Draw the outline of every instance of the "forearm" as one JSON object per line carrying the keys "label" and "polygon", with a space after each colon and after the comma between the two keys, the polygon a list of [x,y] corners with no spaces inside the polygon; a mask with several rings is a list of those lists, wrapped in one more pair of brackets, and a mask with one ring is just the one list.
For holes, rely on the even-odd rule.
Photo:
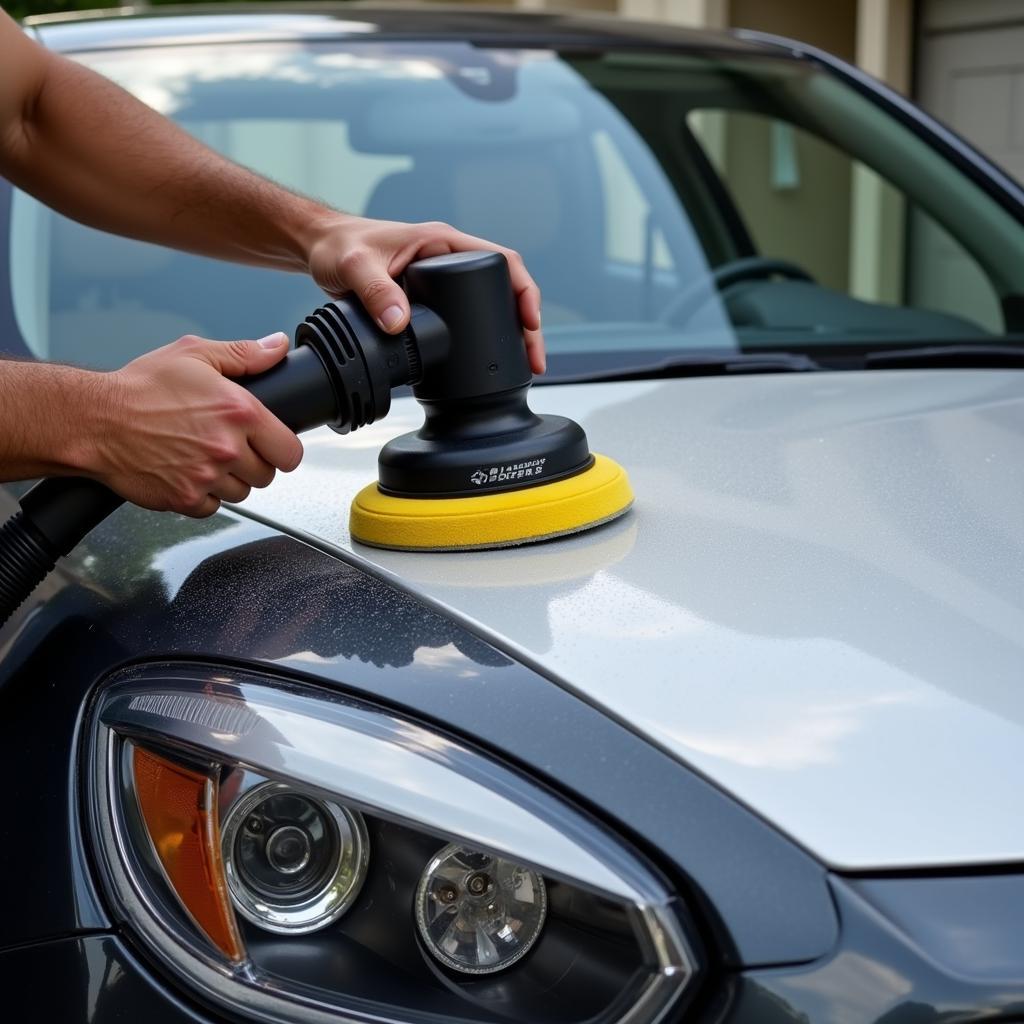
{"label": "forearm", "polygon": [[395,334],[409,323],[409,299],[395,279],[411,261],[424,257],[482,249],[499,251],[506,255],[534,372],[544,372],[544,352],[540,324],[540,295],[519,254],[441,223],[405,224],[372,220],[335,211],[295,194],[223,158],[106,79],[35,44],[0,9],[0,175],[77,220],[108,231],[217,258],[287,270],[309,272],[320,287],[334,298],[354,291],[383,329]]}
{"label": "forearm", "polygon": [[302,445],[296,436],[252,395],[228,378],[258,375],[278,363],[288,351],[288,337],[280,332],[255,341],[220,342],[188,336],[137,358],[119,370],[101,374],[60,365],[0,360],[0,481],[56,475],[82,475],[101,482],[121,496],[145,508],[197,516],[211,515],[223,501],[242,502],[252,487],[267,487],[278,469],[291,472],[302,458]]}
{"label": "forearm", "polygon": [[63,366],[0,359],[0,481],[27,479],[48,475],[87,473],[89,439],[105,428],[99,421],[114,414],[105,374]]}
{"label": "forearm", "polygon": [[47,55],[39,85],[22,118],[22,130],[4,152],[5,174],[18,185],[73,218],[108,231],[232,261],[300,271],[307,270],[313,229],[336,215],[311,200],[293,194],[223,158],[108,80],[64,58]]}

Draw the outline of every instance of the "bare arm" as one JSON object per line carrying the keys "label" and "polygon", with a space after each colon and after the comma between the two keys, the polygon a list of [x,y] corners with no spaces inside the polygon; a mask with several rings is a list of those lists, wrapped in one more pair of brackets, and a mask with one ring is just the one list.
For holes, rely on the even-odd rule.
{"label": "bare arm", "polygon": [[0,360],[0,480],[15,480],[68,473],[81,459],[75,449],[77,440],[94,429],[93,422],[98,411],[103,409],[104,375],[65,366]]}
{"label": "bare arm", "polygon": [[305,271],[314,228],[330,213],[311,201],[291,194],[219,156],[115,84],[80,65],[35,45],[5,15],[0,23],[0,50],[3,54],[0,93],[7,95],[0,170],[9,180],[69,216],[100,229],[232,261]]}
{"label": "bare arm", "polygon": [[[408,300],[394,279],[415,258],[473,249],[499,250],[508,257],[533,371],[544,371],[539,292],[516,253],[438,223],[410,225],[370,220],[340,213],[282,188],[226,160],[104,78],[35,44],[0,10],[0,174],[69,216],[104,230],[233,261],[308,273],[332,296],[354,291],[386,331],[398,332],[408,321]],[[101,480],[129,500],[148,508],[208,516],[222,500],[241,501],[253,486],[267,486],[276,471],[295,468],[303,451],[297,438],[243,390],[224,378],[266,370],[286,353],[285,337],[268,346],[255,342],[216,343],[188,337],[141,357],[113,374],[92,373],[68,367],[0,360],[0,481],[54,474],[80,474]]]}
{"label": "bare arm", "polygon": [[116,372],[93,372],[67,366],[0,359],[0,482],[49,475],[83,475],[99,480],[139,506],[203,517],[216,511],[222,499],[236,503],[247,497],[252,487],[267,487],[278,469],[290,471],[300,463],[303,447],[295,435],[244,389],[226,378],[264,372],[287,353],[287,337],[280,333],[255,341],[216,342],[189,336],[142,356]]}
{"label": "bare arm", "polygon": [[508,255],[533,369],[542,373],[544,363],[539,291],[516,253],[441,224],[408,225],[369,220],[341,213],[292,193],[223,158],[102,76],[44,49],[26,37],[7,15],[0,11],[0,172],[15,184],[77,220],[108,231],[232,261],[310,273],[333,296],[354,290],[386,331],[397,332],[408,322],[408,300],[393,279],[415,257],[482,248],[500,250]]}

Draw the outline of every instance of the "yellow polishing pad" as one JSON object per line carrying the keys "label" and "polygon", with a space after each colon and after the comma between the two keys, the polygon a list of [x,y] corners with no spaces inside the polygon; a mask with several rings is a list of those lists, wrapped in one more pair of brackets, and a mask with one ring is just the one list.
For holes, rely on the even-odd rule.
{"label": "yellow polishing pad", "polygon": [[593,466],[575,476],[549,483],[501,493],[452,498],[407,498],[382,494],[376,483],[363,488],[352,502],[349,529],[354,540],[368,545],[390,549],[446,551],[493,548],[527,544],[590,528],[615,518],[630,509],[634,496],[625,471],[611,459],[595,454]]}

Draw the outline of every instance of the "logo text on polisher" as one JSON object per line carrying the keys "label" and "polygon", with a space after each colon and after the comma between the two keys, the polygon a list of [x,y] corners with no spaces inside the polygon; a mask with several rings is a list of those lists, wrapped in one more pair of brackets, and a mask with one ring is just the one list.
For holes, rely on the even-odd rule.
{"label": "logo text on polisher", "polygon": [[478,469],[470,476],[470,480],[474,485],[479,486],[535,477],[542,474],[546,458],[537,459],[511,464]]}

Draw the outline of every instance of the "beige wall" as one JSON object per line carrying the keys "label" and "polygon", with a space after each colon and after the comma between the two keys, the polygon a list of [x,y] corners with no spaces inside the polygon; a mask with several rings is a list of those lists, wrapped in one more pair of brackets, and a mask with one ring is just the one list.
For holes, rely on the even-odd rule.
{"label": "beige wall", "polygon": [[688,26],[707,28],[724,28],[728,26],[729,0],[619,0],[617,10],[626,17],[667,21]]}
{"label": "beige wall", "polygon": [[479,0],[488,6],[492,6],[496,3],[503,5],[510,4],[524,11],[535,10],[594,11],[602,13],[618,13],[618,0]]}
{"label": "beige wall", "polygon": [[849,61],[855,60],[858,0],[730,0],[729,24],[733,27],[756,29],[794,38],[825,49]]}
{"label": "beige wall", "polygon": [[[780,140],[771,133],[768,120],[745,117],[731,120],[725,143],[726,179],[763,255],[788,259],[813,268],[820,283],[845,291],[849,278],[851,165],[825,146],[797,132],[789,135],[799,173],[799,183],[784,189],[773,184],[771,169]],[[809,3],[805,0],[731,0],[729,18],[732,27],[756,29],[796,38],[852,60],[855,47],[857,0],[830,0],[826,3]]]}
{"label": "beige wall", "polygon": [[[751,115],[729,115],[725,146],[725,179],[761,255],[789,260],[812,270],[820,284],[840,290],[847,289],[849,273],[851,163],[835,150],[811,136],[791,128],[774,129],[769,118]],[[772,168],[782,159],[792,160],[797,180],[780,185]]]}

